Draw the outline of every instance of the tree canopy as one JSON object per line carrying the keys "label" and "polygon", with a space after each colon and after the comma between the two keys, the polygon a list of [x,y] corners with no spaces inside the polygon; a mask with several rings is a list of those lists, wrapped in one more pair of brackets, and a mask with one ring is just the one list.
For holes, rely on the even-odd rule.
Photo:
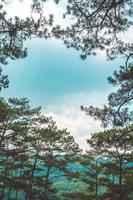
{"label": "tree canopy", "polygon": [[[133,15],[133,0],[69,0],[67,4],[67,9],[64,17],[70,15],[74,17],[74,21],[65,29],[59,26],[53,27],[53,17],[51,14],[47,20],[42,12],[44,0],[33,0],[31,7],[31,16],[21,20],[18,16],[9,18],[4,7],[8,1],[2,0],[0,4],[0,66],[6,65],[11,58],[13,60],[27,57],[27,49],[24,45],[24,41],[36,37],[48,39],[52,36],[62,39],[67,47],[72,47],[81,52],[81,58],[84,59],[89,55],[95,55],[97,49],[106,51],[108,59],[115,59],[119,54],[126,58],[125,64],[111,76],[107,79],[109,83],[117,89],[109,95],[107,104],[100,108],[89,106],[81,106],[82,111],[96,120],[100,120],[103,127],[109,129],[103,132],[93,133],[87,142],[90,149],[82,155],[78,145],[67,129],[58,129],[55,122],[49,117],[44,116],[41,112],[41,107],[31,109],[28,98],[11,98],[7,100],[0,98],[0,199],[5,200],[68,200],[72,199],[85,200],[131,200],[133,196],[132,186],[133,184],[133,176],[132,172],[133,168],[132,162],[133,158],[133,113],[132,109],[133,95],[133,64],[132,60],[133,54],[133,46],[132,41],[125,42],[120,35],[122,33],[127,33],[128,29],[132,27],[133,23],[132,19]],[[72,192],[60,190],[60,197],[58,193],[59,190],[55,183],[62,177],[61,184],[67,181],[68,184],[79,184],[80,191],[74,190]],[[0,89],[7,88],[9,83],[7,75],[2,75],[2,68],[0,68]],[[34,20],[33,13],[38,12],[38,18]]]}
{"label": "tree canopy", "polygon": [[70,158],[79,153],[80,153],[79,145],[75,143],[74,139],[66,129],[59,130],[56,125],[52,118],[41,115],[40,108],[36,108],[32,109],[29,104],[29,101],[25,98],[20,99],[12,98],[6,101],[2,97],[0,100],[0,198],[4,200],[8,197],[8,199],[13,199],[17,200],[20,199],[24,200],[43,199],[52,200],[56,195],[56,188],[53,187],[53,182],[65,173],[67,166],[70,161]]}
{"label": "tree canopy", "polygon": [[128,29],[132,27],[133,23],[132,17],[133,15],[133,4],[132,0],[74,0],[68,1],[67,10],[66,14],[74,16],[74,23],[65,30],[65,35],[64,39],[67,46],[69,47],[73,47],[78,50],[82,50],[81,58],[85,59],[87,55],[95,54],[96,49],[106,50],[108,59],[116,58],[118,54],[126,56],[131,55],[133,50],[133,46],[131,41],[125,42],[121,36],[120,38],[120,33],[127,33]]}

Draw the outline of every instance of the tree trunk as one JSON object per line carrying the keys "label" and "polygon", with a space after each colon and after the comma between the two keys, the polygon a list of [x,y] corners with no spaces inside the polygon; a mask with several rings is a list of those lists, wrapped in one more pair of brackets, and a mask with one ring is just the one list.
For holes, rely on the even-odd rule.
{"label": "tree trunk", "polygon": [[119,200],[122,200],[123,199],[122,194],[122,182],[123,176],[122,163],[122,159],[120,157],[120,161],[119,174]]}
{"label": "tree trunk", "polygon": [[10,200],[10,194],[12,189],[11,188],[11,181],[13,173],[13,168],[11,171],[11,175],[10,180],[8,193],[7,198],[7,200]]}
{"label": "tree trunk", "polygon": [[49,179],[48,181],[49,178],[50,166],[47,170],[47,172],[45,178],[44,191],[43,195],[44,194],[43,196],[43,200],[48,200],[48,183]]}
{"label": "tree trunk", "polygon": [[[17,186],[16,190],[15,199],[15,200],[19,200],[18,199],[19,187]],[[19,175],[20,177],[22,173],[22,167]]]}
{"label": "tree trunk", "polygon": [[[34,179],[34,171],[35,171],[38,158],[38,152],[35,157],[34,163],[32,168],[31,173],[30,182],[28,188],[28,192],[32,192],[32,188]],[[26,200],[29,200],[27,199],[32,200],[32,194],[29,198],[28,196],[30,195],[26,194]]]}
{"label": "tree trunk", "polygon": [[2,196],[1,194],[2,199],[4,199],[5,191],[6,186],[5,188],[6,185],[5,184],[7,176],[8,170],[8,162],[9,156],[7,154],[5,164],[5,169],[4,178],[2,192]]}
{"label": "tree trunk", "polygon": [[96,173],[96,177],[95,188],[95,199],[97,200],[98,194],[98,173]]}

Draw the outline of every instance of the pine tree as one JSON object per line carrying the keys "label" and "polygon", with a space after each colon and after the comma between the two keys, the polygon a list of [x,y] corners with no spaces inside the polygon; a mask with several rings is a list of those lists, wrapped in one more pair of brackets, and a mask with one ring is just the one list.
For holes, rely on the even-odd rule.
{"label": "pine tree", "polygon": [[29,102],[26,98],[21,99],[13,98],[6,101],[1,97],[0,106],[0,178],[0,196],[3,200],[7,199],[9,200],[13,199],[17,200],[20,199],[24,200],[43,199],[47,200],[56,199],[57,188],[54,187],[53,184],[59,177],[64,176],[67,166],[70,161],[70,157],[75,155],[81,151],[70,134],[66,129],[59,130],[56,125],[52,118],[41,115],[40,108],[33,109],[29,106]]}

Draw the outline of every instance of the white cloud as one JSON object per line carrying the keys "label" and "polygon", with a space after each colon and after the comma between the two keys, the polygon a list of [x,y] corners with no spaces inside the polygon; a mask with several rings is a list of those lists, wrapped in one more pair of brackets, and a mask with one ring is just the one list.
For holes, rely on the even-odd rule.
{"label": "white cloud", "polygon": [[130,28],[125,32],[120,33],[119,35],[122,41],[129,43],[133,42],[133,28],[132,27]]}
{"label": "white cloud", "polygon": [[87,116],[79,110],[77,110],[77,108],[72,107],[70,108],[69,106],[65,108],[68,110],[61,111],[63,112],[59,114],[54,112],[47,112],[46,115],[48,116],[52,116],[53,119],[56,123],[58,128],[63,129],[63,128],[67,128],[67,129],[74,137],[76,141],[80,146],[81,148],[86,149],[87,147],[86,143],[86,139],[90,137],[90,133],[101,130],[100,123],[101,122],[95,121],[91,118]]}
{"label": "white cloud", "polygon": [[[65,1],[61,4],[56,4],[53,0],[49,0],[49,1],[44,2],[43,7],[43,13],[45,17],[48,17],[50,13],[54,15],[54,22],[56,25],[58,24],[62,26],[63,27],[65,27],[69,25],[74,22],[74,18],[72,17],[68,17],[65,19],[63,19],[63,15],[66,11],[66,1]],[[8,16],[10,17],[15,16],[19,16],[20,18],[24,18],[28,16],[29,18],[31,15],[31,5],[33,0],[20,0],[22,1],[16,0],[13,1],[7,0],[7,4],[6,6],[4,5],[7,11]],[[131,28],[126,31],[126,35],[125,32],[120,33],[119,36],[123,41],[128,42],[133,42],[133,36],[132,38],[133,32],[133,28]],[[105,58],[105,51],[103,54],[103,51],[99,51],[99,55]],[[36,17],[38,16],[34,14],[34,17]]]}
{"label": "white cloud", "polygon": [[18,16],[21,18],[30,17],[31,15],[31,6],[30,8],[32,1],[33,0],[23,1],[13,0],[15,1],[12,1],[8,3],[5,5],[4,6],[7,11],[7,14],[9,17]]}
{"label": "white cloud", "polygon": [[91,94],[81,92],[81,93],[72,94],[64,97],[64,99],[53,105],[48,105],[45,109],[44,114],[48,116],[52,116],[54,121],[56,122],[58,128],[62,129],[63,128],[67,128],[68,131],[74,136],[75,140],[79,143],[80,147],[84,150],[88,148],[88,146],[85,139],[89,138],[91,133],[102,130],[101,125],[100,127],[100,122],[94,120],[83,112],[81,112],[80,107],[81,104],[86,105],[92,105],[96,106],[103,105],[106,101],[107,93],[105,92],[95,92],[89,93]]}
{"label": "white cloud", "polygon": [[[43,14],[47,19],[49,16],[49,14],[53,14],[54,16],[54,24],[56,25],[58,24],[63,26],[64,27],[71,23],[70,22],[69,17],[65,19],[63,19],[63,13],[65,13],[65,6],[61,6],[60,4],[56,4],[53,0],[49,0],[49,1],[44,2],[43,7]],[[7,13],[9,17],[18,16],[21,18],[30,17],[31,15],[31,10],[32,0],[23,0],[21,1],[15,0],[10,3],[8,3],[5,7],[7,11]],[[35,14],[34,12],[33,16],[35,19],[39,17],[37,13]]]}
{"label": "white cloud", "polygon": [[[95,121],[91,118],[85,115],[85,113],[81,112],[80,109],[78,111],[77,108],[71,107],[73,108],[67,107],[67,111],[65,109],[64,112],[63,112],[59,114],[54,112],[51,112],[47,113],[47,115],[52,116],[55,121],[57,122],[57,126],[60,128],[67,128],[75,137],[87,135],[92,132],[97,131],[99,130],[100,126],[100,122]],[[66,111],[67,112],[67,116],[66,113]]]}

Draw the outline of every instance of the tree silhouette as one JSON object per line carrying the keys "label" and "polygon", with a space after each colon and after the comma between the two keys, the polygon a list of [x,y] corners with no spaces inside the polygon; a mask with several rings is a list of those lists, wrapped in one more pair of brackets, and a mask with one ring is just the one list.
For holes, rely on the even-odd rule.
{"label": "tree silhouette", "polygon": [[78,50],[82,50],[81,58],[85,59],[87,55],[95,54],[97,49],[106,50],[108,58],[112,59],[117,57],[118,54],[124,55],[128,56],[133,54],[133,47],[132,42],[127,43],[120,37],[120,33],[126,32],[132,26],[133,22],[132,18],[133,14],[133,0],[70,0],[68,2],[66,15],[71,15],[74,17],[74,21],[65,31],[63,38],[67,47],[72,47]]}
{"label": "tree silhouette", "polygon": [[[87,107],[81,106],[81,109],[87,113],[85,114],[92,116],[94,119],[99,120],[100,120],[103,126],[106,127],[110,126],[111,125],[113,127],[125,127],[130,125],[131,123],[132,125],[133,117],[132,105],[133,99],[133,67],[131,62],[128,66],[121,66],[119,71],[117,72],[116,70],[113,75],[113,76],[108,78],[109,83],[113,85],[113,86],[117,88],[116,92],[112,92],[108,97],[108,101],[107,105],[104,105],[101,109],[93,106]],[[132,128],[131,130],[131,136],[132,134]]]}
{"label": "tree silhouette", "polygon": [[[131,185],[131,181],[128,186],[127,184],[126,186],[127,177],[128,175],[132,176],[131,169],[133,168],[130,166],[132,162],[132,148],[133,142],[131,133],[132,127],[127,127],[129,128],[122,129],[118,129],[108,130],[106,131],[93,134],[92,135],[91,139],[88,140],[88,142],[95,151],[104,159],[106,159],[106,162],[103,162],[102,166],[103,170],[100,171],[105,175],[103,181],[101,178],[101,185],[105,186],[106,188],[105,193],[103,193],[101,199],[112,199],[125,200],[131,199],[131,194],[132,194],[130,189]],[[118,141],[118,138],[122,138],[120,139]],[[130,133],[129,131],[130,128]]]}
{"label": "tree silhouette", "polygon": [[[133,167],[132,164],[133,152],[132,154],[133,146],[133,142],[131,134],[128,134],[129,129],[132,129],[132,126],[124,129],[113,129],[105,131],[92,134],[90,139],[87,140],[90,148],[89,148],[88,152],[75,159],[72,161],[80,164],[81,170],[76,169],[73,173],[69,172],[69,176],[73,179],[78,180],[76,181],[81,181],[85,184],[83,189],[79,191],[65,192],[62,194],[65,199],[69,199],[88,200],[88,199],[93,200],[132,200],[132,176],[133,178],[132,171]],[[122,139],[118,140],[118,137]],[[123,137],[120,136],[123,135]]]}
{"label": "tree silhouette", "polygon": [[12,98],[6,101],[1,97],[0,104],[0,198],[4,200],[7,199],[11,199],[11,198],[16,200],[21,199],[29,200],[38,199],[43,199],[47,200],[56,199],[57,189],[53,187],[53,183],[61,176],[65,176],[65,172],[68,164],[70,162],[70,158],[80,152],[79,146],[75,143],[74,139],[66,129],[60,130],[57,127],[55,123],[51,118],[41,115],[40,108],[36,108],[32,109],[29,105],[29,101],[25,98],[22,99]]}

